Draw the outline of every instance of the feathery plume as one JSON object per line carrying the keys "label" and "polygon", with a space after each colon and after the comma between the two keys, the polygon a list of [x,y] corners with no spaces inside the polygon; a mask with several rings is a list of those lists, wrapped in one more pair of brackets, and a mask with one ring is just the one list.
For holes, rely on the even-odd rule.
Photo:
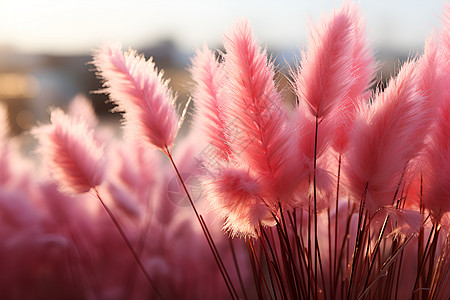
{"label": "feathery plume", "polygon": [[363,94],[369,89],[371,84],[375,79],[376,73],[378,66],[375,60],[372,48],[370,46],[367,42],[365,31],[365,19],[361,14],[357,5],[353,3],[347,3],[347,6],[344,6],[343,11],[347,10],[352,24],[351,31],[353,38],[351,66],[351,86],[348,93],[348,98],[352,99],[365,98]]}
{"label": "feathery plume", "polygon": [[103,147],[95,140],[93,131],[89,129],[86,123],[81,120],[74,119],[67,116],[60,109],[56,109],[51,112],[51,125],[44,125],[33,130],[33,134],[38,138],[40,145],[39,149],[43,156],[44,161],[53,177],[63,189],[75,193],[83,193],[100,184],[103,180],[105,167],[105,161]]}
{"label": "feathery plume", "polygon": [[256,229],[260,223],[268,225],[273,223],[273,219],[270,211],[268,207],[258,195],[261,189],[260,185],[246,170],[228,168],[221,171],[211,184],[211,188],[209,189],[210,197],[214,210],[216,210],[219,216],[225,219],[224,229],[229,231],[232,236],[256,237]]}
{"label": "feathery plume", "polygon": [[424,197],[423,202],[425,207],[429,209],[433,214],[435,218],[440,219],[442,215],[450,211],[450,192],[449,188],[450,184],[450,97],[447,96],[441,105],[438,116],[438,119],[430,135],[429,142],[425,151],[425,159],[423,179],[424,181]]}
{"label": "feathery plume", "polygon": [[141,136],[152,145],[166,153],[172,147],[179,128],[179,120],[174,105],[175,100],[168,86],[168,82],[163,80],[162,76],[162,72],[158,72],[151,58],[147,62],[143,56],[138,56],[137,52],[133,50],[123,53],[119,45],[106,45],[95,52],[93,64],[98,68],[98,75],[104,79],[105,92],[109,94],[112,101],[119,106],[115,110],[125,112],[125,123],[131,127],[135,132],[136,136]]}
{"label": "feathery plume", "polygon": [[192,60],[192,66],[190,69],[191,75],[195,83],[195,87],[193,93],[193,97],[195,108],[195,128],[206,134],[206,141],[212,145],[217,149],[218,159],[227,160],[228,156],[231,152],[227,143],[225,135],[226,124],[224,118],[224,114],[220,103],[219,92],[226,79],[223,67],[216,59],[213,52],[209,50],[205,42],[202,49],[198,49],[195,56]]}
{"label": "feathery plume", "polygon": [[353,17],[349,15],[347,11],[344,9],[323,20],[318,26],[311,26],[310,31],[310,38],[308,47],[306,51],[302,53],[302,59],[301,66],[295,74],[293,74],[295,90],[301,105],[305,105],[313,116],[321,118],[329,114],[335,105],[340,101],[347,96],[349,89],[352,85],[351,74],[352,70],[353,50]]}
{"label": "feathery plume", "polygon": [[356,201],[361,200],[365,191],[367,197],[366,203],[370,212],[374,212],[381,207],[393,204],[393,197],[409,161],[414,158],[422,148],[429,123],[428,119],[432,117],[432,108],[420,91],[418,82],[419,78],[414,69],[414,62],[404,64],[397,77],[391,80],[385,91],[377,95],[373,104],[362,107],[355,121],[353,130],[350,137],[351,141],[345,172],[349,191]]}
{"label": "feathery plume", "polygon": [[[440,104],[442,98],[446,91],[445,77],[449,77],[448,75],[441,72],[439,72],[439,64],[441,64],[437,44],[436,37],[432,36],[425,41],[424,52],[419,61],[417,62],[416,71],[419,75],[419,89],[423,92],[426,97],[426,100],[432,108],[437,108]],[[427,121],[431,122],[433,119],[431,118]]]}
{"label": "feathery plume", "polygon": [[282,100],[274,82],[274,66],[267,58],[266,51],[259,46],[247,22],[243,20],[236,24],[226,37],[224,45],[226,53],[224,60],[224,68],[228,79],[223,87],[223,105],[228,124],[228,135],[229,143],[237,161],[248,166],[251,173],[258,181],[264,191],[262,197],[276,207],[279,201],[283,202],[288,201],[292,191],[301,177],[298,157],[295,143],[291,140],[292,132]]}
{"label": "feathery plume", "polygon": [[450,57],[450,4],[446,3],[444,10],[444,15],[442,21],[442,28],[443,26],[440,36],[440,38],[443,44],[443,46],[446,52],[447,57]]}
{"label": "feathery plume", "polygon": [[347,96],[343,98],[331,113],[330,118],[334,128],[334,137],[332,145],[335,150],[339,153],[343,153],[347,149],[348,143],[348,134],[352,126],[353,121],[356,116],[357,108],[360,105],[370,97],[370,84],[374,81],[378,65],[375,62],[373,51],[367,41],[365,31],[365,20],[361,14],[357,5],[352,3],[345,3],[343,10],[347,12],[352,23],[351,32],[353,36],[352,41],[352,54],[350,72],[351,79]]}

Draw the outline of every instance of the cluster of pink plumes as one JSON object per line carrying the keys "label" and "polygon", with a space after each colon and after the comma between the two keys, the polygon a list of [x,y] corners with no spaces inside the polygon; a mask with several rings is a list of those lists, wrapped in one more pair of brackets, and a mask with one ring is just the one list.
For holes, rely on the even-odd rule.
{"label": "cluster of pink plumes", "polygon": [[95,51],[93,63],[109,97],[123,115],[123,139],[100,124],[86,98],[77,97],[65,113],[61,108],[51,110],[50,124],[37,126],[32,132],[39,142],[39,160],[28,160],[19,154],[17,141],[7,138],[5,121],[0,129],[0,299],[405,299],[449,299],[450,290],[450,5],[446,6],[441,28],[425,41],[424,52],[404,63],[385,88],[370,92],[379,66],[365,36],[365,25],[356,4],[347,3],[310,28],[309,44],[290,71],[292,87],[297,97],[295,105],[286,104],[274,78],[276,67],[253,35],[248,23],[242,19],[224,36],[224,53],[212,52],[205,44],[191,61],[193,111],[189,134],[176,138],[186,111],[176,107],[174,94],[153,63],[132,50],[123,53],[119,45],[108,44]]}

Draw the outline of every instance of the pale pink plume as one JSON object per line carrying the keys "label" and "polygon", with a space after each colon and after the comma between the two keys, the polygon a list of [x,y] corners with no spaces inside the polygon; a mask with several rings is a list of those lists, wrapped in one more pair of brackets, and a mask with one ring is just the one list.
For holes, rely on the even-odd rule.
{"label": "pale pink plume", "polygon": [[266,51],[261,49],[254,36],[247,21],[241,19],[226,36],[224,45],[225,49],[224,68],[228,79],[223,87],[223,105],[228,124],[227,134],[229,143],[237,162],[242,167],[247,164],[250,171],[260,183],[264,191],[262,195],[269,202],[276,206],[278,202],[288,201],[292,191],[297,184],[303,173],[299,173],[300,167],[299,157],[296,152],[296,144],[292,136],[293,129],[288,121],[287,113],[273,79],[275,74],[272,62],[268,62]]}
{"label": "pale pink plume", "polygon": [[193,99],[195,107],[195,119],[194,124],[195,128],[205,135],[205,140],[218,150],[218,159],[228,160],[228,156],[231,152],[227,143],[225,135],[226,126],[223,109],[220,104],[219,91],[222,87],[226,79],[223,67],[217,60],[213,52],[204,44],[202,49],[198,49],[195,56],[192,60],[192,66],[190,70],[191,75],[195,84],[193,95]]}
{"label": "pale pink plume", "polygon": [[350,137],[351,145],[347,158],[347,163],[344,169],[347,181],[347,187],[355,201],[361,201],[367,185],[366,203],[370,212],[374,212],[381,207],[393,204],[395,191],[400,183],[402,175],[408,166],[409,161],[414,158],[423,147],[424,139],[430,124],[429,119],[433,117],[433,108],[426,100],[419,88],[419,77],[414,70],[414,62],[404,64],[397,77],[391,80],[385,91],[378,94],[372,103],[362,108],[355,121],[353,130]]}
{"label": "pale pink plume", "polygon": [[125,123],[131,126],[132,130],[136,130],[135,135],[141,136],[148,142],[164,152],[170,151],[172,147],[179,128],[179,120],[174,105],[175,98],[168,86],[168,82],[163,80],[162,76],[162,72],[158,72],[152,59],[146,60],[143,56],[139,56],[136,51],[130,50],[123,54],[120,45],[106,45],[95,52],[93,64],[97,67],[98,73],[104,80],[105,91],[108,93],[112,101],[118,105],[117,110],[125,112]]}
{"label": "pale pink plume", "polygon": [[105,167],[105,160],[103,148],[94,138],[94,133],[89,128],[87,124],[81,120],[73,119],[64,114],[61,110],[56,109],[51,112],[51,124],[41,126],[35,129],[32,133],[38,138],[40,145],[39,150],[42,154],[44,162],[53,177],[63,189],[75,193],[83,193],[100,184],[103,180]]}
{"label": "pale pink plume", "polygon": [[91,101],[82,94],[78,94],[71,102],[68,108],[68,113],[71,117],[83,119],[89,127],[94,128],[97,126],[99,121],[95,113],[95,111]]}
{"label": "pale pink plume", "polygon": [[347,96],[352,83],[354,40],[353,24],[354,16],[350,15],[348,10],[344,8],[325,19],[319,24],[310,28],[310,36],[307,50],[302,55],[301,68],[293,75],[295,91],[299,99],[300,105],[306,106],[313,116],[320,118],[327,116],[338,102],[343,100]]}
{"label": "pale pink plume", "polygon": [[212,206],[219,216],[225,219],[224,229],[230,232],[231,236],[241,236],[245,237],[249,236],[256,237],[256,230],[260,223],[265,224],[271,224],[273,221],[269,207],[264,203],[259,195],[262,187],[247,171],[239,169],[230,169],[223,169],[210,185],[212,186],[207,186]]}

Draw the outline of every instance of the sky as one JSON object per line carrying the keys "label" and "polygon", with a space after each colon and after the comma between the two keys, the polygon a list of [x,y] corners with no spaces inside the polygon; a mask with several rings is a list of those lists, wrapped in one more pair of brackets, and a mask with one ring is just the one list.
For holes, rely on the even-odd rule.
{"label": "sky", "polygon": [[[127,47],[140,48],[171,37],[184,51],[191,51],[196,47],[201,46],[204,41],[213,46],[221,42],[223,35],[238,18],[248,18],[256,35],[261,42],[273,48],[284,48],[303,47],[307,34],[307,20],[317,21],[321,14],[327,13],[340,6],[343,1],[323,0],[314,1],[306,0],[288,0],[276,1],[256,0],[246,1],[230,0],[226,1],[206,0],[163,0],[157,1],[147,0],[0,0],[0,46],[6,45],[25,53],[42,53],[62,55],[72,55],[88,53],[105,41],[117,41]],[[368,37],[375,46],[402,50],[419,49],[433,28],[439,28],[445,0],[359,0],[361,11],[366,16]]]}

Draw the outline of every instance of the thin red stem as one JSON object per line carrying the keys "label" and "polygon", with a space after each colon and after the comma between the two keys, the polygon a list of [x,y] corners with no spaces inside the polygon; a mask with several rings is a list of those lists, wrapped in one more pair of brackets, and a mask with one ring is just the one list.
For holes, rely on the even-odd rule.
{"label": "thin red stem", "polygon": [[198,212],[191,197],[189,192],[179,171],[175,163],[168,147],[166,147],[164,152],[168,157],[174,169],[187,197],[190,204],[194,212],[199,223],[206,238],[211,251],[212,251],[213,255],[229,291],[232,299],[237,299],[239,298],[234,287],[227,271],[218,251],[214,241],[212,237],[202,216]]}
{"label": "thin red stem", "polygon": [[159,299],[163,299],[163,298],[157,288],[150,275],[145,268],[143,264],[128,238],[117,219],[109,208],[104,202],[101,197],[96,186],[93,189],[97,197],[105,210],[118,231],[136,262],[147,280],[150,284],[154,290],[156,294]]}
{"label": "thin red stem", "polygon": [[318,256],[318,248],[317,225],[317,192],[316,185],[317,151],[318,129],[318,116],[316,116],[315,121],[315,131],[314,154],[314,176],[313,180],[314,200],[314,222],[315,244],[314,264],[315,292],[315,296],[317,299],[318,295],[318,276],[317,272]]}

